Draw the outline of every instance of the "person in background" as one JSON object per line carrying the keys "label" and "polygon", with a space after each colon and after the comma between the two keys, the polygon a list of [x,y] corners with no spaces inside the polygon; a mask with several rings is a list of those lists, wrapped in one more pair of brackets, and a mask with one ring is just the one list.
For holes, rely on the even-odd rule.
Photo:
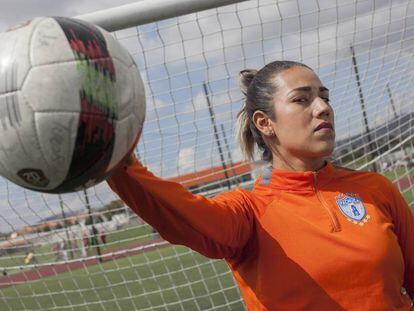
{"label": "person in background", "polygon": [[84,248],[88,249],[89,247],[89,231],[87,230],[86,229],[83,233],[82,237],[83,241]]}
{"label": "person in background", "polygon": [[61,245],[60,241],[54,243],[52,249],[55,256],[56,261],[60,261],[61,259]]}
{"label": "person in background", "polygon": [[327,89],[313,70],[304,64],[291,61],[275,61],[258,70],[244,70],[240,72],[241,88],[246,97],[245,104],[238,116],[240,146],[248,159],[252,159],[256,149],[261,152],[262,158],[270,164],[256,181],[252,191],[239,188],[224,192],[213,198],[194,195],[179,184],[153,176],[133,155],[128,164],[117,169],[108,179],[109,185],[131,209],[157,230],[162,237],[172,243],[185,245],[210,258],[221,258],[226,260],[239,286],[248,310],[411,310],[414,293],[414,218],[405,200],[389,180],[379,174],[363,171],[355,171],[334,166],[329,159],[334,149],[335,139],[334,114]]}
{"label": "person in background", "polygon": [[24,259],[24,263],[27,265],[36,263],[36,259],[34,255],[34,251],[32,250],[31,250],[27,252],[26,251],[26,255]]}
{"label": "person in background", "polygon": [[102,244],[106,244],[106,233],[104,229],[102,228],[99,234],[100,234],[100,239],[102,243]]}

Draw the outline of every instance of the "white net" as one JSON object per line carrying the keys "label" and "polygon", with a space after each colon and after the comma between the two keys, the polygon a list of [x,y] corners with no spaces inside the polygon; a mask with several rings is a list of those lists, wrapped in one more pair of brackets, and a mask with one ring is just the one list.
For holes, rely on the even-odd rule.
{"label": "white net", "polygon": [[[336,116],[337,147],[333,158],[340,164],[351,168],[377,170],[395,182],[409,203],[413,207],[413,125],[414,121],[413,88],[414,7],[411,1],[374,0],[356,1],[305,0],[287,1],[253,0],[118,31],[113,34],[133,55],[145,81],[148,107],[144,131],[137,150],[141,159],[155,174],[181,182],[192,191],[211,195],[237,185],[249,187],[256,174],[252,168],[260,164],[245,165],[234,138],[236,116],[244,100],[237,83],[238,71],[247,68],[260,68],[269,61],[285,59],[301,61],[314,68],[329,89]],[[118,200],[104,183],[82,192],[59,196],[29,192],[0,178],[0,224],[2,239],[0,243],[0,310],[240,310],[244,308],[237,286],[224,262],[209,260],[183,247],[172,246],[163,240]]]}

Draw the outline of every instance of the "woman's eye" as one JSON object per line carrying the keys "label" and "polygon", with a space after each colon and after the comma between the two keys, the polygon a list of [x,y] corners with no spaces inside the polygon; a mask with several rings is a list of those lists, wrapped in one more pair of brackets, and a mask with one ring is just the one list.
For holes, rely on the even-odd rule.
{"label": "woman's eye", "polygon": [[331,100],[327,97],[321,97],[325,102],[329,103],[330,101]]}
{"label": "woman's eye", "polygon": [[308,101],[307,100],[306,98],[297,98],[293,100],[295,101],[294,102],[304,103]]}

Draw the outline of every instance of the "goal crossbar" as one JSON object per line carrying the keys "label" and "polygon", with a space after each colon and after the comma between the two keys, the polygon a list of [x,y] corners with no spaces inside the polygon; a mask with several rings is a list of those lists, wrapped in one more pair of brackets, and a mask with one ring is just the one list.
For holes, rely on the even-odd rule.
{"label": "goal crossbar", "polygon": [[95,24],[111,32],[123,29],[137,26],[149,23],[196,12],[246,1],[248,0],[186,0],[145,0],[134,3],[120,6],[98,11],[92,13],[76,16],[76,18]]}

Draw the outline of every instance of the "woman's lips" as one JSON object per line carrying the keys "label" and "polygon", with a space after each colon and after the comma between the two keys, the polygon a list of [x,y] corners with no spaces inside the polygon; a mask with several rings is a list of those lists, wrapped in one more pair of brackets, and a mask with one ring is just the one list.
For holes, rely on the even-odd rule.
{"label": "woman's lips", "polygon": [[315,131],[325,131],[323,132],[328,131],[326,132],[330,131],[333,131],[333,127],[331,123],[327,122],[323,122],[319,124],[315,129]]}

